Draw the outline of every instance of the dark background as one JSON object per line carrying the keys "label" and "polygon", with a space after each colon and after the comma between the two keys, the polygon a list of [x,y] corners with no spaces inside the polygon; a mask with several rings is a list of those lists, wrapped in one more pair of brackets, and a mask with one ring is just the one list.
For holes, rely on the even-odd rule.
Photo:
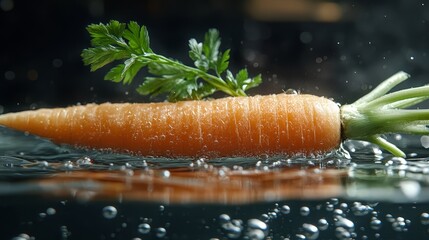
{"label": "dark background", "polygon": [[88,67],[83,65],[80,55],[82,49],[89,47],[89,37],[85,29],[88,24],[108,21],[114,19],[124,22],[134,20],[148,27],[153,50],[189,64],[187,44],[188,39],[194,37],[201,40],[207,28],[219,28],[222,39],[221,49],[232,48],[232,56],[230,68],[235,71],[244,66],[253,74],[262,73],[265,83],[250,94],[278,93],[289,88],[299,89],[303,92],[332,97],[339,102],[348,103],[362,95],[370,88],[397,71],[404,70],[413,75],[412,85],[427,83],[429,71],[427,51],[429,46],[428,37],[429,2],[412,0],[382,1],[360,1],[288,0],[261,0],[235,1],[223,0],[201,1],[197,0],[179,1],[168,0],[124,1],[99,0],[61,1],[46,0],[32,1],[0,0],[0,111],[5,112],[34,108],[62,106],[92,102],[121,102],[125,101],[144,102],[149,100],[134,93],[135,85],[126,86],[102,80],[107,68],[91,73]]}

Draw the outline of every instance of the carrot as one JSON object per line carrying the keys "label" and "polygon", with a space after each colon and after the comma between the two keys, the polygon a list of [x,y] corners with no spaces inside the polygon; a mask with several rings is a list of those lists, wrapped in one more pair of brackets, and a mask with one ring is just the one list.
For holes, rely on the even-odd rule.
{"label": "carrot", "polygon": [[[141,68],[147,67],[152,77],[147,77],[136,91],[144,95],[166,94],[169,101],[178,103],[112,104],[77,106],[64,109],[46,109],[0,115],[0,124],[23,131],[49,138],[56,142],[89,147],[127,151],[144,155],[167,156],[233,156],[271,154],[303,154],[308,155],[325,153],[334,150],[346,139],[364,140],[376,144],[397,156],[405,157],[405,153],[381,136],[386,133],[429,134],[429,109],[408,109],[429,98],[429,85],[387,93],[394,87],[410,77],[405,72],[399,72],[383,82],[369,93],[353,103],[340,107],[335,103],[325,98],[307,95],[292,95],[284,94],[264,96],[247,97],[246,91],[259,85],[262,80],[260,75],[249,77],[246,69],[242,69],[235,75],[227,69],[229,62],[229,51],[219,52],[220,40],[218,31],[214,29],[208,30],[203,43],[198,43],[194,38],[189,41],[189,57],[195,62],[192,67],[154,52],[149,45],[149,38],[146,27],[133,22],[127,24],[111,21],[107,24],[91,24],[87,29],[91,36],[91,47],[82,51],[83,62],[94,71],[114,61],[124,60],[106,74],[105,79],[129,85]],[[234,97],[204,101],[200,100],[216,92],[220,91]]]}
{"label": "carrot", "polygon": [[339,146],[341,139],[341,126],[338,105],[325,98],[308,95],[297,95],[279,94],[275,95],[248,97],[230,97],[221,99],[204,101],[184,101],[176,103],[120,104],[109,104],[78,106],[61,109],[45,109],[0,115],[0,124],[51,139],[56,142],[96,148],[128,151],[143,155],[166,156],[234,156],[272,154],[319,154],[331,151]]}

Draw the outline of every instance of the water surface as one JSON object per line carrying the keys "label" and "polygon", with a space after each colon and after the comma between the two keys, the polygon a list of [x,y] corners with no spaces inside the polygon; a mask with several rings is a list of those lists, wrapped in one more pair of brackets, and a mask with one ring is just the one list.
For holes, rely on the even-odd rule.
{"label": "water surface", "polygon": [[397,158],[384,153],[372,145],[356,141],[346,142],[340,150],[328,155],[309,158],[300,157],[268,156],[255,158],[177,159],[146,157],[103,151],[90,150],[55,144],[48,140],[0,127],[0,202],[2,229],[0,233],[2,239],[222,239],[408,239],[411,233],[414,239],[427,239],[429,228],[429,168],[427,152],[421,145],[419,137],[391,136],[408,154],[407,158]]}

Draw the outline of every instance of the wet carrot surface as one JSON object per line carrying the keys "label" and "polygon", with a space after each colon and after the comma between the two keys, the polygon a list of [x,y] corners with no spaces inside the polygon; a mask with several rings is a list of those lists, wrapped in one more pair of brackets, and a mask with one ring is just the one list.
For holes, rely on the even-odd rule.
{"label": "wet carrot surface", "polygon": [[309,95],[294,95],[281,94],[275,95],[248,97],[231,97],[214,100],[200,101],[184,101],[176,103],[118,104],[107,103],[99,105],[92,104],[67,108],[47,109],[0,115],[0,124],[16,129],[48,138],[58,143],[63,143],[86,147],[130,152],[143,155],[164,156],[242,156],[268,154],[316,154],[329,152],[339,146],[341,139],[341,128],[339,106],[326,98]]}

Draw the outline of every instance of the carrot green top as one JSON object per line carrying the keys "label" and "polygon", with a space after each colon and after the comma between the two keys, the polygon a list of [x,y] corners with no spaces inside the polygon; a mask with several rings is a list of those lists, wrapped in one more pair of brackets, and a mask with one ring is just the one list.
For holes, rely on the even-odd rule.
{"label": "carrot green top", "polygon": [[429,123],[429,109],[405,109],[415,105],[429,98],[429,85],[396,91],[391,93],[387,93],[400,83],[409,78],[409,74],[401,71],[392,76],[384,81],[369,93],[353,103],[341,107],[341,114],[343,129],[343,135],[345,138],[362,140],[374,143],[387,150],[395,155],[404,157],[406,154],[393,144],[381,137],[381,134],[390,133],[396,133],[415,134],[422,135],[429,134],[429,129],[427,126]]}
{"label": "carrot green top", "polygon": [[[166,93],[169,101],[176,101],[193,99],[197,100],[205,98],[218,90],[232,96],[246,96],[245,90],[258,86],[262,82],[261,74],[250,78],[245,68],[234,74],[228,70],[230,49],[221,53],[219,32],[213,28],[205,34],[204,42],[198,42],[194,39],[189,40],[189,56],[193,62],[194,66],[188,66],[180,62],[156,53],[149,46],[149,36],[146,28],[132,21],[127,24],[112,20],[108,24],[91,24],[86,28],[91,36],[91,47],[82,51],[82,57],[85,65],[90,65],[92,72],[117,60],[123,61],[114,67],[106,74],[105,79],[125,84],[129,84],[143,67],[147,67],[150,74],[137,89],[140,94],[153,96]],[[403,152],[393,144],[384,139],[381,135],[386,133],[429,134],[429,110],[404,109],[415,105],[429,98],[429,86],[424,86],[387,93],[394,87],[410,76],[403,72],[399,72],[383,82],[372,91],[355,102],[341,107],[342,134],[344,139],[353,139],[369,141],[376,144],[397,156],[406,156]]]}
{"label": "carrot green top", "polygon": [[86,27],[92,38],[91,43],[92,47],[84,50],[81,55],[85,65],[91,65],[91,70],[94,71],[116,60],[123,60],[123,62],[112,68],[105,76],[105,80],[110,80],[127,84],[131,83],[133,79],[141,68],[147,67],[152,77],[146,77],[144,82],[136,90],[143,95],[149,95],[168,94],[168,101],[174,101],[194,99],[201,99],[210,95],[217,91],[221,91],[232,96],[246,96],[245,91],[259,85],[262,80],[260,75],[250,78],[245,68],[239,71],[235,76],[228,68],[230,55],[228,49],[223,53],[219,51],[221,41],[217,29],[210,29],[205,35],[204,42],[200,43],[193,39],[189,39],[189,56],[194,62],[194,66],[188,66],[180,62],[155,53],[149,46],[149,36],[145,26],[141,26],[132,21],[127,24],[112,20],[107,24],[92,24]]}

